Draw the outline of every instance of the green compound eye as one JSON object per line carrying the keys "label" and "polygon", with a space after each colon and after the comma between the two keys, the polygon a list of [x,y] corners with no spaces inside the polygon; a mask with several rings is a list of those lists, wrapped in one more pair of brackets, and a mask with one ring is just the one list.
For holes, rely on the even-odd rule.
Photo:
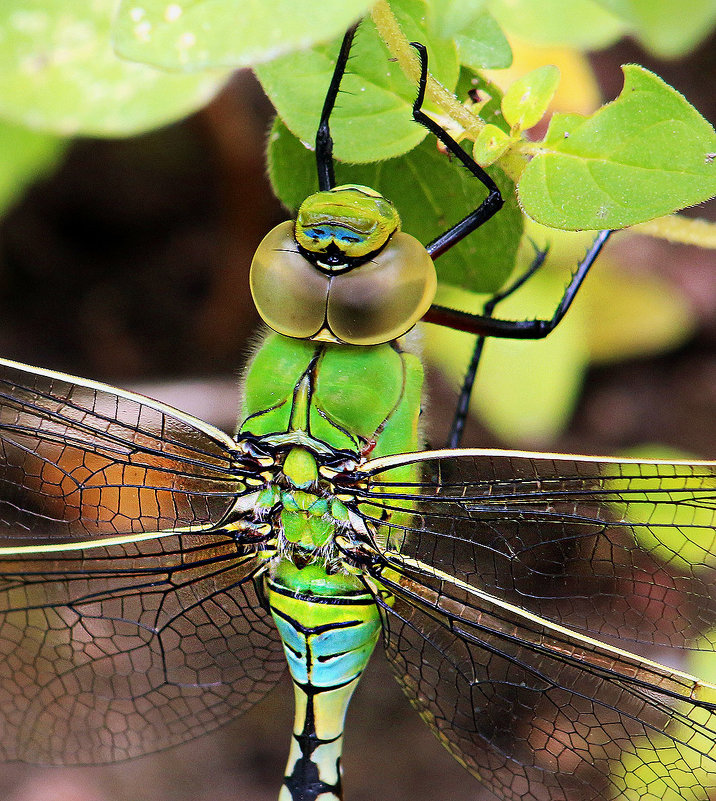
{"label": "green compound eye", "polygon": [[437,286],[437,279],[432,259],[419,241],[408,234],[397,231],[376,255],[355,267],[333,275],[320,270],[300,253],[294,235],[294,224],[288,221],[274,228],[259,245],[251,266],[250,283],[254,302],[263,320],[274,330],[286,336],[357,345],[371,345],[384,343],[403,335],[418,322],[431,305]]}

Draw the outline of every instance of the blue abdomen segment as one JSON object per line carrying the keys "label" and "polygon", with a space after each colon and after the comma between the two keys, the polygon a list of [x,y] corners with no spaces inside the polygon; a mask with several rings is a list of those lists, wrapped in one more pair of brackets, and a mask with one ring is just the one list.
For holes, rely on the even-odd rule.
{"label": "blue abdomen segment", "polygon": [[300,683],[310,683],[317,687],[330,687],[359,676],[365,667],[376,642],[377,632],[374,621],[366,621],[359,618],[306,630],[297,627],[295,621],[285,619],[278,612],[274,612],[274,619],[283,641],[289,668],[294,679]]}
{"label": "blue abdomen segment", "polygon": [[272,614],[281,635],[294,686],[296,709],[291,750],[279,801],[338,801],[342,798],[340,765],[345,714],[352,694],[376,644],[380,630],[378,610],[371,595],[362,588],[336,595],[302,594],[294,588],[286,587],[274,578],[267,581],[267,595]]}

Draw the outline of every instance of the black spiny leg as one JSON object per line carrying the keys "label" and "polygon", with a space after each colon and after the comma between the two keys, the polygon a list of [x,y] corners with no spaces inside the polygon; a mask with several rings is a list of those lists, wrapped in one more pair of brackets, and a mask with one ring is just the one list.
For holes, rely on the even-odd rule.
{"label": "black spiny leg", "polygon": [[448,442],[448,447],[457,447],[463,430],[477,369],[486,337],[491,336],[520,339],[537,339],[545,337],[558,325],[568,310],[589,270],[612,232],[607,229],[599,233],[575,271],[552,318],[548,320],[513,321],[496,319],[492,315],[496,305],[514,292],[532,276],[544,262],[546,251],[539,251],[527,271],[504,290],[491,298],[484,306],[482,315],[476,315],[436,306],[432,307],[424,319],[459,330],[476,334],[478,338],[463,384]]}
{"label": "black spiny leg", "polygon": [[413,118],[429,130],[488,190],[488,196],[476,209],[447,231],[428,244],[426,248],[433,259],[437,258],[470,233],[482,225],[499,211],[504,202],[499,189],[493,180],[463,149],[454,139],[422,110],[427,82],[427,52],[425,46],[415,41],[410,44],[418,51],[421,68],[421,73],[417,96],[413,106]]}
{"label": "black spiny leg", "polygon": [[357,23],[347,31],[344,37],[324,103],[316,136],[316,158],[319,188],[322,191],[331,190],[335,185],[335,180],[332,153],[333,153],[333,142],[330,132],[329,121],[346,67],[353,39],[357,28]]}
{"label": "black spiny leg", "polygon": [[593,243],[574,273],[552,318],[547,320],[527,320],[521,321],[503,320],[486,315],[476,315],[444,307],[433,305],[424,317],[425,321],[482,336],[522,339],[537,339],[545,337],[557,326],[567,312],[588,272],[612,232],[607,229],[598,233]]}

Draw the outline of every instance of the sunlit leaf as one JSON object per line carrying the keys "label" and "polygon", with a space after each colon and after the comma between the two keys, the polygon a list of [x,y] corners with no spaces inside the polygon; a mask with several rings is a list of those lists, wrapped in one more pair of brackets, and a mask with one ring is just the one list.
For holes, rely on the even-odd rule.
{"label": "sunlit leaf", "polygon": [[512,50],[504,34],[494,18],[488,12],[483,12],[474,22],[471,26],[455,36],[455,40],[458,46],[461,64],[474,70],[489,68],[498,69],[509,67],[512,62]]}
{"label": "sunlit leaf", "polygon": [[627,24],[604,8],[594,0],[488,0],[488,8],[506,32],[531,43],[546,46],[560,45],[586,49],[597,49],[606,46],[616,40],[627,28]]}
{"label": "sunlit leaf", "polygon": [[512,126],[521,130],[530,128],[537,124],[545,113],[556,91],[560,78],[560,73],[558,68],[552,65],[545,65],[526,74],[513,83],[504,95],[502,102],[502,110],[506,121]]}
{"label": "sunlit leaf", "polygon": [[623,67],[625,78],[624,88],[618,98],[589,117],[571,114],[557,114],[552,119],[542,152],[531,161],[521,178],[518,191],[523,208],[534,219],[552,227],[570,229],[619,228],[663,215],[707,199],[716,194],[716,164],[712,155],[716,150],[716,134],[712,126],[675,90],[649,71],[634,65]]}
{"label": "sunlit leaf", "polygon": [[54,4],[36,0],[4,0],[0,5],[0,116],[27,127],[67,135],[129,135],[176,120],[204,105],[226,80],[223,74],[187,76],[168,74],[146,66],[129,63],[117,57],[110,44],[110,26],[116,7],[116,0],[63,0]]}
{"label": "sunlit leaf", "polygon": [[475,23],[483,13],[485,0],[431,0],[427,6],[427,19],[430,31],[436,36],[444,38],[450,38],[465,31],[468,27],[476,27]]}
{"label": "sunlit leaf", "polygon": [[[346,162],[361,163],[391,158],[413,149],[426,135],[426,130],[412,120],[412,107],[417,89],[391,57],[377,33],[371,20],[366,20],[358,30],[351,53],[350,68],[344,78],[335,110],[330,119],[336,157]],[[340,42],[336,40],[331,44],[296,53],[259,66],[256,73],[281,118],[294,135],[307,143],[313,143],[320,114],[333,71]],[[399,0],[392,7],[407,38],[426,44],[428,51],[430,72],[448,89],[455,88],[458,76],[457,50],[454,43],[428,34],[425,24],[425,3],[421,0]]]}
{"label": "sunlit leaf", "polygon": [[0,152],[3,156],[0,160],[0,213],[17,198],[27,184],[36,179],[54,166],[64,149],[64,140],[51,135],[34,132],[25,128],[0,121]]}
{"label": "sunlit leaf", "polygon": [[220,67],[246,67],[267,61],[289,52],[327,41],[341,34],[370,8],[371,0],[342,0],[338,3],[328,3],[318,0],[164,0],[121,0],[114,28],[114,39],[117,50],[124,58],[173,70],[196,70]]}
{"label": "sunlit leaf", "polygon": [[716,4],[711,0],[632,0],[599,0],[600,4],[629,21],[632,35],[646,48],[661,58],[675,58],[685,55],[694,49],[709,36],[716,21]]}

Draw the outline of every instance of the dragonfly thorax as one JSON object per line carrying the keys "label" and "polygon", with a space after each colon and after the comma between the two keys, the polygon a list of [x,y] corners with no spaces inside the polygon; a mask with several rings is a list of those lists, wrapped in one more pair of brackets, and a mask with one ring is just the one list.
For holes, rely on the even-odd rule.
{"label": "dragonfly thorax", "polygon": [[312,195],[301,205],[296,222],[287,221],[274,228],[259,245],[252,263],[250,280],[253,299],[262,318],[275,331],[291,337],[355,345],[373,345],[388,342],[405,334],[425,313],[432,302],[438,284],[431,256],[418,240],[400,230],[400,219],[392,203],[367,187],[348,185]]}

